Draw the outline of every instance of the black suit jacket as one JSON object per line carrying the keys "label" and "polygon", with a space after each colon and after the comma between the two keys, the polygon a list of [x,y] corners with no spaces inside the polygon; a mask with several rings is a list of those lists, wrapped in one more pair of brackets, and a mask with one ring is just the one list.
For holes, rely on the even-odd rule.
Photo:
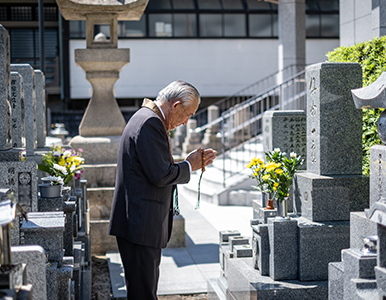
{"label": "black suit jacket", "polygon": [[151,247],[164,248],[170,238],[172,222],[172,202],[173,192],[176,184],[189,182],[190,178],[188,162],[173,163],[169,146],[168,137],[161,119],[151,109],[143,107],[134,114],[129,121],[124,131],[121,139],[118,157],[115,189],[111,211],[110,220],[109,234],[123,238],[133,243]]}

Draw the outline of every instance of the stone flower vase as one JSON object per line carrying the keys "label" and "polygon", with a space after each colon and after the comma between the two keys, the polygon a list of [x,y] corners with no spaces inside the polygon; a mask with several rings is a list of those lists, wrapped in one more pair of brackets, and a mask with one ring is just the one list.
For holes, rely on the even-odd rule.
{"label": "stone flower vase", "polygon": [[283,199],[285,200],[279,201],[277,198],[277,213],[279,218],[285,219],[289,219],[288,214],[288,208],[287,204],[288,198]]}
{"label": "stone flower vase", "polygon": [[40,184],[38,185],[40,193],[40,197],[43,198],[58,198],[62,196],[62,185],[52,185],[48,184],[44,183],[46,184]]}

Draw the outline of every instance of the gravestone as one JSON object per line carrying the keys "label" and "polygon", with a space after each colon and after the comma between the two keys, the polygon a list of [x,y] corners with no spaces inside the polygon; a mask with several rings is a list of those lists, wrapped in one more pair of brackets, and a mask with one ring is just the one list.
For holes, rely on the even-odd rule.
{"label": "gravestone", "polygon": [[34,81],[36,97],[36,134],[37,148],[42,148],[45,146],[46,132],[46,106],[45,83],[45,76],[41,70],[35,70],[35,74]]}
{"label": "gravestone", "polygon": [[11,112],[9,99],[8,94],[8,89],[10,77],[10,40],[9,35],[6,29],[0,24],[0,111],[2,112],[0,115],[0,150],[7,150],[11,148]]}
{"label": "gravestone", "polygon": [[313,173],[321,175],[358,175],[362,174],[362,115],[360,111],[356,109],[352,100],[351,89],[362,86],[362,72],[359,64],[353,63],[321,63],[310,66],[306,70],[306,79],[308,84],[307,97],[307,142],[307,171]]}
{"label": "gravestone", "polygon": [[10,88],[9,92],[11,101],[11,105],[12,115],[11,121],[12,129],[12,148],[23,148],[25,145],[25,138],[24,105],[24,100],[23,79],[19,73],[15,72],[11,72]]}
{"label": "gravestone", "polygon": [[17,72],[23,77],[24,97],[24,115],[25,125],[26,153],[28,157],[34,155],[35,140],[36,132],[36,128],[35,109],[36,103],[34,85],[34,79],[35,73],[32,67],[28,64],[11,64],[11,71]]}
{"label": "gravestone", "polygon": [[284,111],[266,111],[263,116],[263,148],[264,152],[271,151],[278,147],[282,152],[286,152],[288,156],[292,152],[294,152],[301,156],[304,160],[303,165],[300,166],[300,169],[305,169],[307,165],[306,158],[307,160],[306,143],[306,113],[301,110],[288,110]]}

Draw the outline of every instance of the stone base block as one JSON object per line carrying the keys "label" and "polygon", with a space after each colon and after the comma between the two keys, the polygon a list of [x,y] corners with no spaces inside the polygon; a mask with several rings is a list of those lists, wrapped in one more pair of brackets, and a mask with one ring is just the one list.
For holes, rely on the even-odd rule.
{"label": "stone base block", "polygon": [[[357,296],[358,292],[357,289],[358,279],[371,279],[375,280],[375,273],[374,268],[377,263],[377,254],[368,254],[364,253],[358,249],[346,249],[342,251],[342,261],[344,265],[344,298],[342,298],[346,300],[357,299],[362,299]],[[358,287],[366,288],[362,283]]]}
{"label": "stone base block", "polygon": [[242,236],[232,236],[230,237],[229,238],[229,242],[231,251],[235,253],[235,248],[233,248],[237,245],[249,245],[250,241],[250,239],[246,237]]}
{"label": "stone base block", "polygon": [[91,255],[98,254],[104,254],[109,251],[112,252],[118,252],[118,249],[115,236],[107,235],[109,224],[109,220],[90,220],[91,242]]}
{"label": "stone base block", "polygon": [[106,187],[102,188],[87,188],[87,197],[89,205],[90,213],[90,217],[92,220],[109,219],[110,215],[112,201],[114,193],[115,188],[111,187]]}
{"label": "stone base block", "polygon": [[239,236],[241,235],[239,231],[237,230],[225,230],[223,231],[219,231],[220,244],[229,242],[229,237],[232,236]]}
{"label": "stone base block", "polygon": [[365,212],[350,212],[350,248],[355,248],[362,249],[364,244],[363,239],[368,236],[372,236],[377,235],[377,223],[367,218]]}
{"label": "stone base block", "polygon": [[227,272],[227,268],[229,261],[229,260],[234,258],[234,256],[233,252],[230,251],[230,247],[229,244],[221,244],[219,248],[219,257],[221,272],[222,275],[226,277]]}
{"label": "stone base block", "polygon": [[173,222],[172,233],[169,241],[167,245],[167,248],[174,248],[185,247],[186,245],[185,223],[185,221],[183,215],[173,216]]}
{"label": "stone base block", "polygon": [[307,172],[296,174],[294,178],[294,203],[298,214],[314,222],[335,221],[349,221],[351,211],[362,211],[369,206],[369,178],[359,175],[325,176]]}
{"label": "stone base block", "polygon": [[82,177],[87,178],[87,188],[108,187],[115,187],[116,171],[117,163],[114,164],[87,164],[83,165],[83,169],[84,173]]}
{"label": "stone base block", "polygon": [[312,222],[307,219],[301,217],[298,218],[299,258],[299,279],[303,281],[318,280],[328,280],[328,263],[333,262],[340,261],[341,251],[343,249],[349,248],[349,230],[350,232],[349,222],[345,221],[339,222]]}
{"label": "stone base block", "polygon": [[344,293],[344,281],[343,277],[344,271],[342,262],[331,262],[333,263],[329,263],[328,270],[328,290],[329,296],[328,294],[328,299],[333,300],[338,300],[343,299]]}
{"label": "stone base block", "polygon": [[112,164],[117,163],[117,158],[121,136],[122,135],[105,136],[99,137],[95,136],[91,137],[87,137],[78,135],[73,138],[69,143],[71,147],[76,150],[82,147],[83,151],[82,156],[88,164]]}
{"label": "stone base block", "polygon": [[[218,278],[212,278],[208,279],[207,284],[208,284],[207,295],[207,299],[210,300],[226,300],[226,296],[227,282],[225,278],[224,277],[220,277]],[[223,282],[225,282],[225,286],[224,284]]]}
{"label": "stone base block", "polygon": [[226,299],[238,300],[253,299],[275,300],[280,299],[303,299],[324,300],[328,299],[328,281],[314,281],[304,282],[296,280],[286,281],[276,281],[267,276],[261,276],[258,270],[252,269],[252,258],[236,258],[228,261],[228,264],[226,276],[228,284]]}
{"label": "stone base block", "polygon": [[281,221],[273,218],[268,218],[268,229],[270,253],[269,256],[269,276],[274,280],[288,280],[297,279],[298,275],[298,226],[297,228],[298,221],[294,219]]}
{"label": "stone base block", "polygon": [[235,245],[232,252],[233,252],[236,258],[247,257],[252,257],[253,253],[252,248],[249,244],[247,245]]}
{"label": "stone base block", "polygon": [[252,240],[253,258],[253,267],[259,270],[262,276],[269,276],[269,249],[268,228],[268,224],[260,224],[252,226],[253,234]]}

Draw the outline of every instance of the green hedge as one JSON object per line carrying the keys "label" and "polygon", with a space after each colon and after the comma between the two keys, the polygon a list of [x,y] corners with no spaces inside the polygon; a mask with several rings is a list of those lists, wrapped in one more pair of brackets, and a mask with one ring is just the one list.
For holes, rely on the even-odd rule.
{"label": "green hedge", "polygon": [[[328,61],[331,62],[356,62],[361,65],[363,73],[363,86],[367,86],[376,80],[386,69],[386,35],[372,40],[345,47],[346,46],[339,47],[330,52],[327,53]],[[370,151],[370,147],[374,145],[381,144],[377,131],[377,121],[379,116],[383,109],[364,109],[363,112],[362,132],[363,139],[362,143],[363,155],[362,171],[363,175],[369,175],[370,163],[369,165]]]}

